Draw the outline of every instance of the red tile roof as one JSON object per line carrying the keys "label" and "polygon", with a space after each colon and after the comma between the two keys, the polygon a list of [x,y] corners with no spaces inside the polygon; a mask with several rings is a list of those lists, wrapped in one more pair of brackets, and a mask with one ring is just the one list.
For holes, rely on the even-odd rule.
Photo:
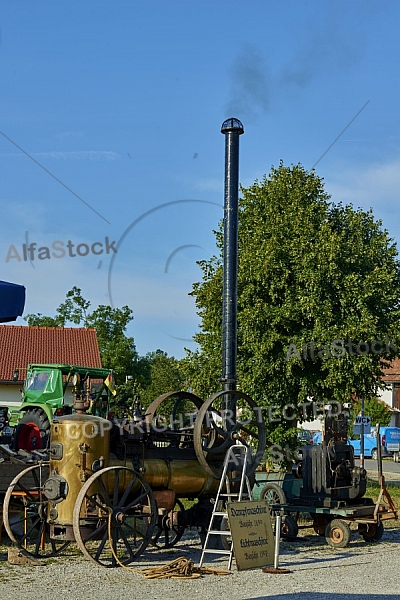
{"label": "red tile roof", "polygon": [[0,381],[12,381],[14,369],[19,368],[19,381],[25,380],[25,370],[28,364],[57,363],[93,367],[102,367],[96,332],[96,329],[14,326],[0,325]]}
{"label": "red tile roof", "polygon": [[400,381],[400,358],[396,358],[391,361],[391,366],[385,369],[383,369],[384,375],[384,381],[388,382],[393,381]]}

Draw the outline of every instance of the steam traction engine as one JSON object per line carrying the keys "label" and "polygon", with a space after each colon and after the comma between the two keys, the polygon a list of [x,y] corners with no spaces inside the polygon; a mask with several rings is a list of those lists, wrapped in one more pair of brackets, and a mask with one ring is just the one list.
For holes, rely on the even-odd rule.
{"label": "steam traction engine", "polygon": [[[224,249],[222,372],[223,389],[204,402],[195,395],[185,392],[173,392],[162,395],[151,404],[144,416],[137,409],[131,419],[112,423],[103,418],[86,414],[89,403],[89,377],[75,381],[74,413],[55,418],[51,427],[49,461],[30,467],[16,477],[9,486],[3,508],[5,525],[10,538],[21,548],[36,556],[47,556],[57,553],[74,540],[86,556],[101,565],[108,567],[128,564],[141,554],[150,542],[153,546],[168,548],[178,541],[186,526],[195,525],[205,529],[210,521],[213,500],[217,491],[227,450],[235,443],[251,447],[252,459],[246,463],[246,472],[249,477],[260,463],[265,447],[265,427],[260,413],[251,397],[236,390],[237,223],[238,201],[238,141],[244,126],[236,119],[227,119],[221,129],[226,141],[225,184]],[[198,501],[185,511],[181,498]],[[234,472],[244,465],[231,465],[234,486]]]}
{"label": "steam traction engine", "polygon": [[[51,428],[50,460],[30,467],[18,475],[8,488],[3,507],[5,525],[10,538],[22,549],[37,557],[51,556],[61,551],[74,539],[86,557],[105,567],[129,563],[139,556],[150,543],[157,548],[167,548],[178,542],[186,526],[207,527],[227,448],[234,443],[248,444],[252,439],[254,454],[247,471],[250,475],[257,466],[257,457],[262,456],[265,445],[265,429],[254,403],[248,396],[239,392],[233,394],[243,420],[232,420],[230,426],[222,428],[224,392],[216,394],[204,403],[194,394],[178,392],[163,395],[153,402],[144,416],[136,414],[135,418],[112,423],[106,419],[86,414],[87,396],[84,386],[91,384],[88,380],[82,386],[76,381],[74,414],[54,418]],[[198,499],[188,511],[183,508],[181,498]],[[163,405],[173,406],[168,419],[163,413]]]}

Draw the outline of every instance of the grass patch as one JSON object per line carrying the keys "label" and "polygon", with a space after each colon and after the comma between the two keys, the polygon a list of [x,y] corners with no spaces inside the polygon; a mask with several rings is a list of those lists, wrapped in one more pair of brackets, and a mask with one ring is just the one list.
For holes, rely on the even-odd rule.
{"label": "grass patch", "polygon": [[[378,482],[373,480],[369,480],[367,486],[365,497],[371,497],[375,502],[379,495],[380,491],[380,487]],[[397,509],[400,509],[400,486],[394,485],[387,485],[386,487]]]}

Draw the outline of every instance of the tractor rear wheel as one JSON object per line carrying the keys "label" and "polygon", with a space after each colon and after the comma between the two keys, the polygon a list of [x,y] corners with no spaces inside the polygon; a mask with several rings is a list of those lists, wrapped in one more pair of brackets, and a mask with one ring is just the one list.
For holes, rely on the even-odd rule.
{"label": "tractor rear wheel", "polygon": [[14,449],[18,451],[20,449],[28,451],[45,449],[48,445],[50,432],[50,422],[45,412],[39,408],[33,408],[27,410],[24,415],[20,420],[17,426],[14,441]]}

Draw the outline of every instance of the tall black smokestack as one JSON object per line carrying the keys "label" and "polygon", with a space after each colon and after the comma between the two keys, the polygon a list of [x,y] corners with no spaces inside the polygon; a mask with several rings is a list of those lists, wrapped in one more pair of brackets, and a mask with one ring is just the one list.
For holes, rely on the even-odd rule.
{"label": "tall black smokestack", "polygon": [[[237,375],[236,371],[237,353],[237,285],[238,263],[238,204],[239,182],[239,136],[244,133],[243,125],[238,119],[230,118],[222,123],[221,131],[225,136],[225,188],[224,211],[224,261],[222,317],[222,375],[223,391],[232,391],[236,390]],[[224,409],[235,411],[234,398],[227,397]]]}

